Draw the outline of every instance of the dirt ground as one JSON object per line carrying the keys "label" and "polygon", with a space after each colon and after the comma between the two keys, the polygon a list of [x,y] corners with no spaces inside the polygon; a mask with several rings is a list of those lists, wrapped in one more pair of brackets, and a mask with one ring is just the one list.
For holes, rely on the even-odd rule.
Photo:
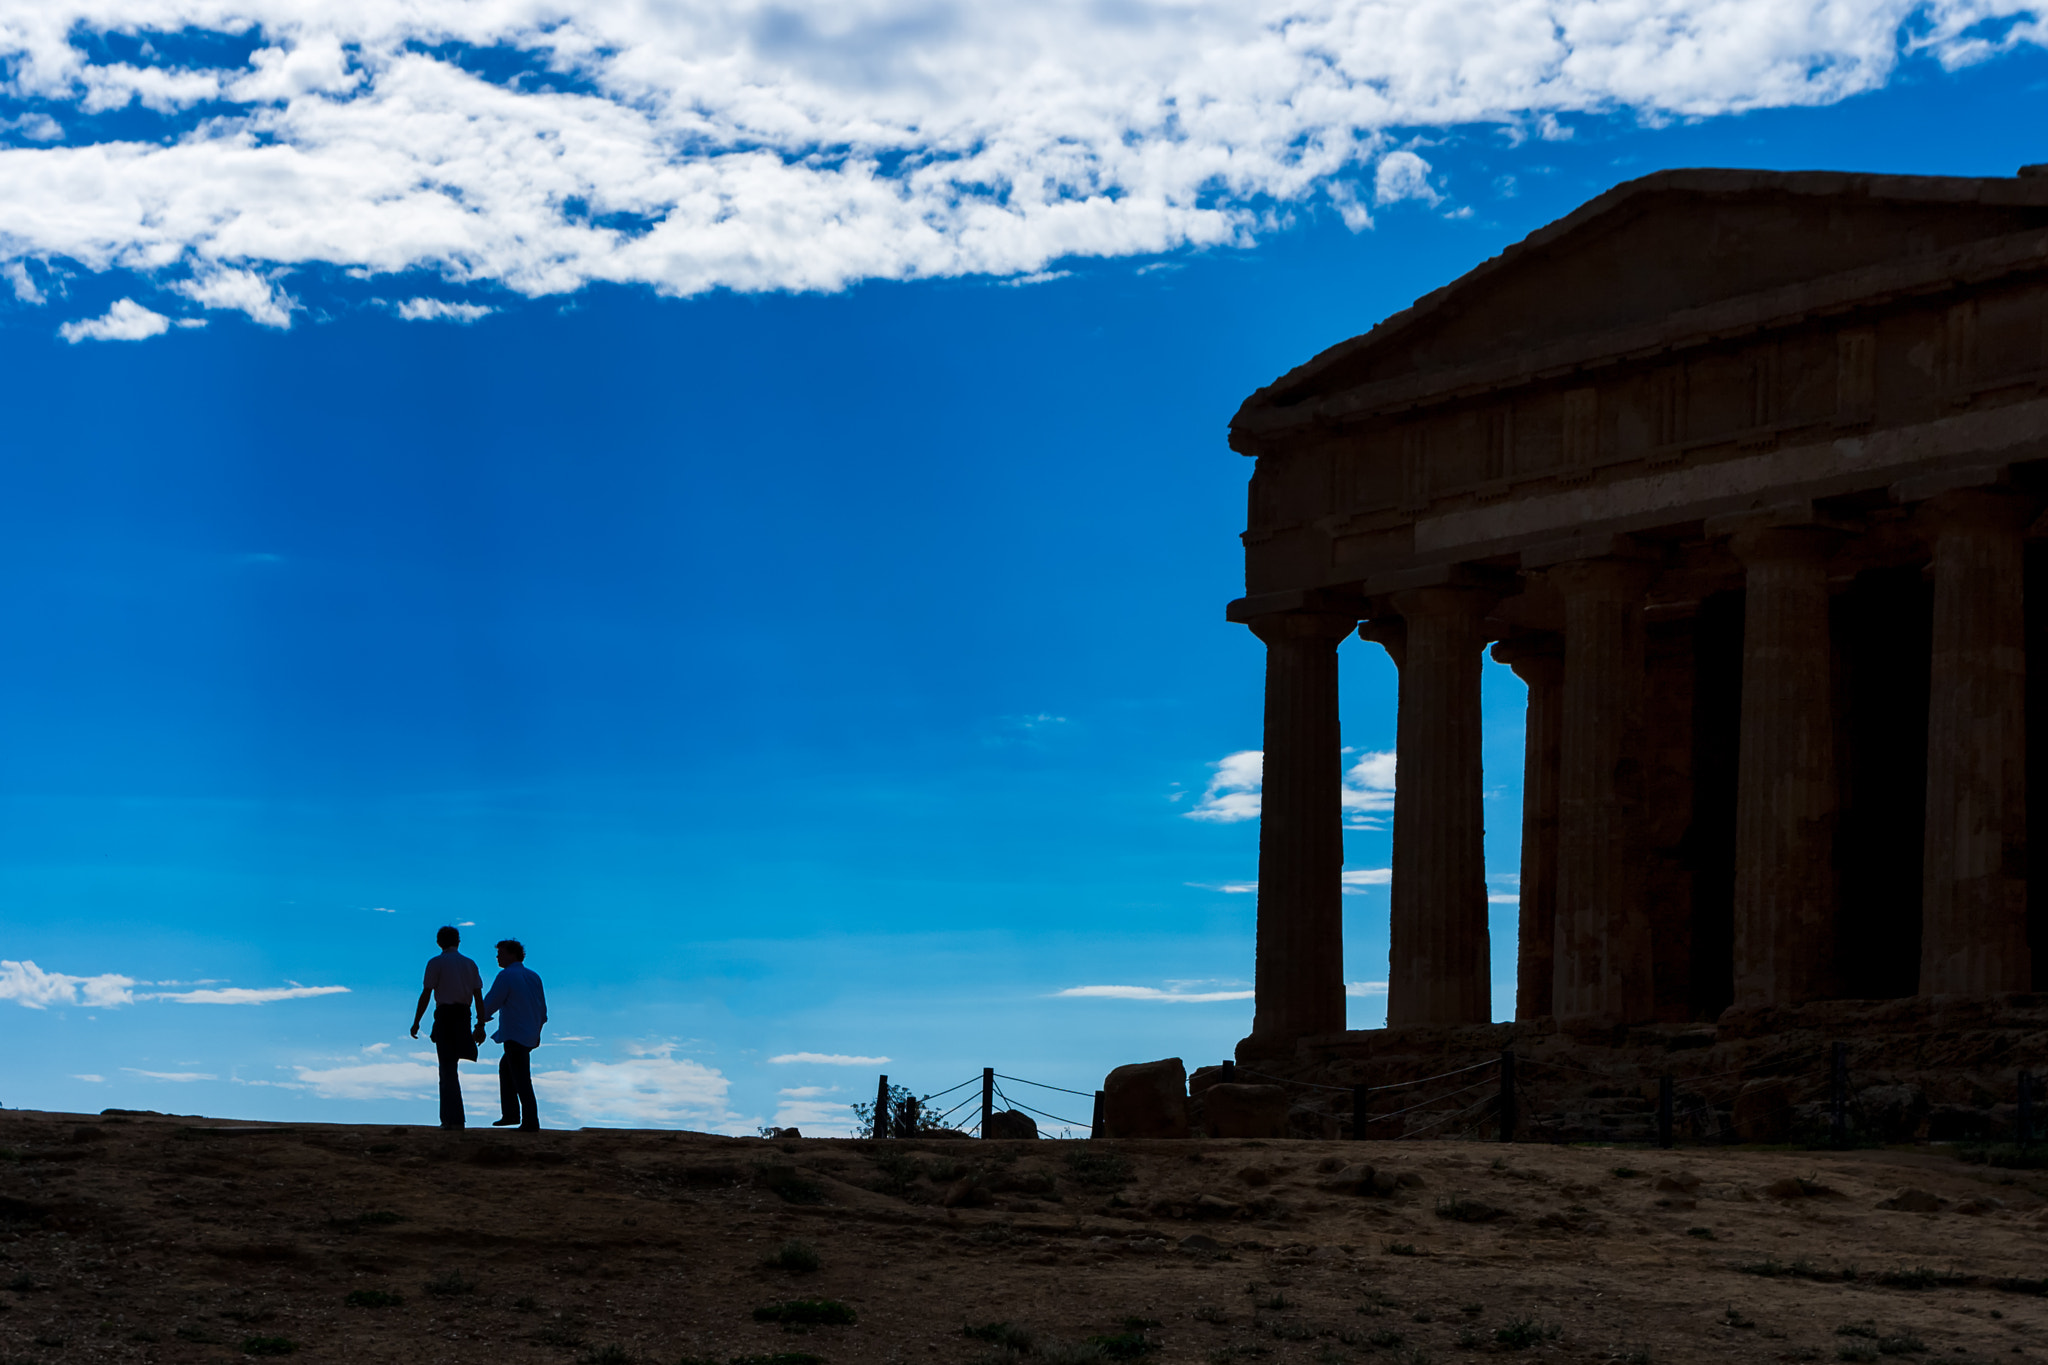
{"label": "dirt ground", "polygon": [[[1448,1362],[1494,1358],[1636,1362],[2035,1359],[2048,1354],[2048,1174],[1965,1164],[1943,1149],[1842,1152],[1375,1142],[927,1142],[779,1141],[618,1130],[519,1134],[308,1125],[285,1128],[144,1115],[122,1119],[0,1111],[0,1363],[239,1360],[273,1354],[342,1362],[780,1363],[1178,1361]],[[793,1300],[835,1300],[853,1310],[850,1326],[757,1322],[755,1311]],[[1909,1187],[1930,1211],[1879,1208]]]}

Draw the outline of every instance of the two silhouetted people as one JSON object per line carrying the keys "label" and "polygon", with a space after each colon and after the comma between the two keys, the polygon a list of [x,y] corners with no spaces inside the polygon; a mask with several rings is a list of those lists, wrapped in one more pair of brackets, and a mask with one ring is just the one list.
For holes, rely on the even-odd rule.
{"label": "two silhouetted people", "polygon": [[530,1055],[539,1044],[547,1013],[541,977],[524,965],[525,950],[518,940],[503,940],[496,945],[500,971],[484,999],[473,1037],[478,1043],[484,1039],[486,1023],[495,1015],[499,1020],[499,1030],[490,1036],[504,1047],[499,1069],[502,1115],[492,1126],[517,1126],[523,1131],[538,1131],[537,1106],[531,1078]]}
{"label": "two silhouetted people", "polygon": [[[428,961],[410,1035],[415,1038],[430,999],[435,1008],[431,1035],[439,1062],[440,1127],[459,1130],[467,1126],[459,1079],[459,1061],[475,1061],[490,1018],[499,1017],[499,1030],[491,1037],[505,1048],[500,1064],[501,1118],[492,1125],[536,1132],[539,1127],[529,1059],[548,1017],[541,978],[524,964],[525,950],[518,940],[503,940],[496,945],[500,971],[486,995],[476,963],[457,951],[461,936],[453,926],[443,926],[435,936],[443,952]],[[473,1030],[469,1022],[472,1005],[477,1013]]]}
{"label": "two silhouetted people", "polygon": [[[445,1129],[460,1129],[466,1126],[458,1069],[460,1060],[478,1060],[476,1041],[482,1037],[481,999],[484,994],[479,970],[474,961],[457,951],[461,936],[453,926],[443,926],[435,936],[443,952],[428,961],[410,1035],[418,1038],[420,1021],[431,998],[434,1003],[434,1019],[429,1037],[435,1044],[439,1066],[440,1126]],[[472,1004],[479,1005],[478,1025],[473,1034],[469,1020]]]}

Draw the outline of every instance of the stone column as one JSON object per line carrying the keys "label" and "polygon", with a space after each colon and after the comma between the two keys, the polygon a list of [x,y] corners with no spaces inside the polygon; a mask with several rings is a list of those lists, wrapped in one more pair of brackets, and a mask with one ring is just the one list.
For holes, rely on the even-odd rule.
{"label": "stone column", "polygon": [[1923,505],[1920,513],[1933,545],[1934,611],[1930,687],[1920,992],[1925,995],[2026,991],[2032,987],[2026,897],[2024,576],[2022,533],[2035,507],[2032,500],[1985,488],[1943,493]]}
{"label": "stone column", "polygon": [[1246,1054],[1290,1051],[1296,1038],[1344,1030],[1346,1019],[1342,961],[1341,871],[1343,858],[1337,645],[1354,627],[1356,617],[1305,613],[1270,616],[1250,624],[1267,649],[1253,1034],[1239,1046]]}
{"label": "stone column", "polygon": [[1487,1023],[1492,1015],[1483,838],[1482,728],[1480,695],[1484,616],[1495,600],[1492,594],[1466,587],[1432,587],[1397,593],[1392,602],[1405,624],[1405,659],[1400,669],[1397,745],[1401,766],[1394,807],[1388,1005],[1388,1025]]}
{"label": "stone column", "polygon": [[1836,985],[1834,837],[1837,808],[1827,558],[1840,539],[1834,532],[1805,526],[1742,530],[1731,545],[1745,567],[1744,624],[1737,790],[1734,904],[1734,1003],[1738,1006],[1796,1004],[1832,996]]}
{"label": "stone column", "polygon": [[1493,648],[1494,659],[1512,668],[1527,686],[1519,906],[1516,1019],[1525,1020],[1553,1015],[1558,837],[1558,759],[1563,700],[1563,660],[1561,643],[1552,637],[1534,636],[1501,642]]}
{"label": "stone column", "polygon": [[1628,1023],[1647,1021],[1654,1012],[1654,963],[1641,894],[1641,763],[1638,755],[1645,675],[1644,593],[1650,571],[1646,565],[1619,558],[1571,561],[1548,571],[1565,604],[1565,661],[1559,745],[1559,817],[1553,1006],[1556,1016]]}

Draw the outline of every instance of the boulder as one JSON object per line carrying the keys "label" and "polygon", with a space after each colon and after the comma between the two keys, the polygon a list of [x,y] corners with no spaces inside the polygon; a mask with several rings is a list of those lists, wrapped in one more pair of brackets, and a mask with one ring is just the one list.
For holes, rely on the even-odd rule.
{"label": "boulder", "polygon": [[1029,1115],[1014,1110],[992,1112],[983,1127],[983,1137],[990,1139],[1037,1139],[1039,1135],[1035,1122]]}
{"label": "boulder", "polygon": [[940,1199],[943,1208],[969,1207],[986,1207],[994,1202],[992,1192],[985,1187],[976,1183],[971,1174],[960,1178],[947,1188]]}
{"label": "boulder", "polygon": [[1793,1116],[1789,1092],[1784,1082],[1778,1079],[1761,1079],[1745,1083],[1734,1100],[1731,1118],[1739,1141],[1754,1143],[1778,1143],[1786,1141],[1790,1134]]}
{"label": "boulder", "polygon": [[[1361,1163],[1342,1167],[1322,1183],[1322,1188],[1331,1192],[1352,1195],[1369,1195],[1377,1192],[1377,1173],[1373,1166]],[[1387,1182],[1391,1187],[1392,1181],[1390,1177]]]}
{"label": "boulder", "polygon": [[1124,1065],[1112,1070],[1104,1081],[1103,1110],[1106,1135],[1115,1138],[1185,1138],[1189,1136],[1188,1106],[1185,1069],[1181,1058],[1170,1058],[1157,1061]]}
{"label": "boulder", "polygon": [[1228,1083],[1209,1085],[1204,1092],[1204,1123],[1208,1135],[1216,1138],[1261,1139],[1288,1137],[1289,1103],[1285,1088],[1276,1085]]}
{"label": "boulder", "polygon": [[1880,1209],[1921,1213],[1937,1212],[1944,1207],[1946,1201],[1926,1190],[1913,1187],[1901,1188],[1895,1196],[1878,1204]]}
{"label": "boulder", "polygon": [[1205,1193],[1199,1196],[1194,1203],[1191,1210],[1192,1216],[1199,1219],[1224,1219],[1237,1217],[1241,1209],[1240,1205],[1212,1194]]}

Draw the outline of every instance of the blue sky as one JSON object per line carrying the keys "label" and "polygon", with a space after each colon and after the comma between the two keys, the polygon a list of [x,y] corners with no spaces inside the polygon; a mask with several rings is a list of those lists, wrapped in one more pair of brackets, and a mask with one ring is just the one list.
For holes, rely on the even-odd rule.
{"label": "blue sky", "polygon": [[[717,10],[647,33],[597,3],[566,19],[483,5],[431,32],[373,6],[239,26],[199,0],[0,8],[0,402],[0,639],[0,1019],[7,1043],[0,1104],[375,1122],[430,1121],[427,1072],[404,1030],[436,925],[526,940],[556,1016],[538,1061],[548,1122],[832,1129],[881,1072],[930,1092],[986,1066],[1081,1091],[1130,1059],[1219,1060],[1248,1028],[1257,825],[1251,814],[1262,654],[1221,609],[1240,589],[1245,461],[1224,447],[1224,422],[1247,392],[1619,181],[1668,165],[1739,165],[1998,175],[2047,156],[2048,75],[2030,10],[1696,5],[1674,26],[1616,5],[1608,27],[1520,5],[1475,28],[1450,7],[1311,6],[1324,61],[1243,6],[1053,37],[974,10]],[[1392,666],[1356,639],[1344,647],[1345,740],[1355,751],[1346,960],[1354,1027],[1382,1020]],[[1522,689],[1490,665],[1485,702],[1498,1016],[1510,1015]],[[1016,1099],[1083,1120],[1086,1100],[1011,1087]],[[732,53],[754,63],[747,82],[714,76]]]}

